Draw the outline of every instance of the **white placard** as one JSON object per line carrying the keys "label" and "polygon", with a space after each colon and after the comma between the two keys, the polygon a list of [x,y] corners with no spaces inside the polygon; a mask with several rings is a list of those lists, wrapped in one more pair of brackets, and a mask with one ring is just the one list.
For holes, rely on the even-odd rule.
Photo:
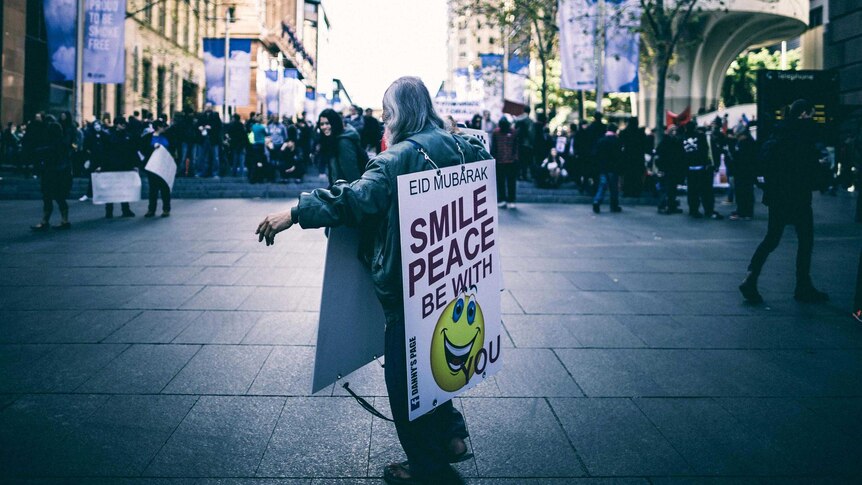
{"label": "white placard", "polygon": [[123,202],[135,202],[141,200],[141,180],[137,171],[123,171],[119,172],[92,172],[91,177],[93,188],[93,203],[99,205],[99,204]]}
{"label": "white placard", "polygon": [[163,146],[159,145],[152,153],[144,169],[160,177],[167,183],[168,187],[172,190],[177,170],[176,162],[167,150]]}
{"label": "white placard", "polygon": [[495,165],[494,159],[398,176],[397,181],[400,219],[405,335],[407,362],[409,418],[413,420],[468,390],[497,372],[501,366],[501,301],[502,273],[500,260]]}
{"label": "white placard", "polygon": [[491,149],[490,144],[491,142],[486,132],[482,130],[466,128],[460,128],[459,130],[462,134],[475,137],[479,139],[482,143],[486,151],[490,153]]}

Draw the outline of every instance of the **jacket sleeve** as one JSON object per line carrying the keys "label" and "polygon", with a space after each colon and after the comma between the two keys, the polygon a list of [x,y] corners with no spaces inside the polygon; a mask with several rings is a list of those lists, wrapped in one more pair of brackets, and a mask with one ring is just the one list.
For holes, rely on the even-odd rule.
{"label": "jacket sleeve", "polygon": [[351,183],[337,182],[329,189],[317,189],[311,192],[302,194],[298,205],[292,213],[302,228],[336,227],[341,225],[358,226],[367,220],[383,214],[388,211],[395,189],[391,185],[383,164],[378,157],[372,161],[362,177]]}

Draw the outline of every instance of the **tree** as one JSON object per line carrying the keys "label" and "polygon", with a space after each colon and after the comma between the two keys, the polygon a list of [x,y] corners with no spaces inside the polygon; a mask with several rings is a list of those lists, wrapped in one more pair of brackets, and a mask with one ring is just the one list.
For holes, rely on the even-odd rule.
{"label": "tree", "polygon": [[[722,101],[727,106],[755,102],[757,94],[756,85],[757,75],[756,71],[762,69],[778,70],[782,68],[780,51],[770,52],[767,48],[763,48],[758,51],[751,51],[740,54],[727,71],[722,88]],[[801,56],[801,48],[786,51],[787,64],[785,69],[794,70],[798,69]]]}
{"label": "tree", "polygon": [[448,0],[451,10],[458,15],[481,15],[485,17],[486,21],[500,29],[504,39],[511,34],[517,34],[528,28],[529,47],[539,60],[541,68],[541,108],[546,111],[548,100],[550,68],[550,63],[554,58],[554,51],[557,41],[558,28],[556,22],[558,0]]}
{"label": "tree", "polygon": [[[699,5],[709,0],[640,0],[643,13],[641,26],[645,47],[649,50],[656,69],[656,104],[655,108],[656,120],[655,139],[658,144],[664,135],[665,123],[665,94],[670,67],[679,46],[684,42],[691,42],[696,36],[696,15],[700,10]],[[723,0],[714,0],[716,4],[723,4]]]}

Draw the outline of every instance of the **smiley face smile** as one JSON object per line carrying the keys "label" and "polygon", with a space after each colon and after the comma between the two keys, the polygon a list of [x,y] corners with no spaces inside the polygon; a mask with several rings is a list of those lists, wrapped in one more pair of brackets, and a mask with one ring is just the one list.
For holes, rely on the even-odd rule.
{"label": "smiley face smile", "polygon": [[478,328],[473,338],[468,343],[463,346],[457,346],[450,341],[446,335],[446,329],[441,330],[444,341],[444,349],[447,365],[454,376],[463,369],[472,350],[475,342],[480,332]]}

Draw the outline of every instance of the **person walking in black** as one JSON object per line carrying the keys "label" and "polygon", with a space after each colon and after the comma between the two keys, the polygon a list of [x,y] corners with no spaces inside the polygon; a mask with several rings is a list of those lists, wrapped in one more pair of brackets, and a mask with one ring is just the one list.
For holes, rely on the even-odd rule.
{"label": "person walking in black", "polygon": [[657,166],[663,175],[660,180],[661,192],[661,197],[658,208],[659,213],[668,215],[681,213],[677,199],[677,186],[685,178],[686,164],[686,155],[681,138],[679,136],[679,127],[673,124],[668,130],[667,134],[659,144],[656,150],[657,158]]}
{"label": "person walking in black", "polygon": [[[723,219],[723,217],[714,211],[713,176],[714,170],[710,160],[710,150],[706,135],[698,128],[696,123],[693,119],[685,127],[685,134],[683,138],[683,147],[685,152],[688,169],[687,176],[687,197],[689,209],[689,215],[694,218],[709,217],[713,219]],[[703,209],[703,214],[699,211],[701,205]]]}
{"label": "person walking in black", "polygon": [[621,212],[622,210],[619,204],[619,172],[622,161],[623,153],[622,143],[617,135],[618,126],[611,122],[607,127],[606,135],[597,141],[593,150],[593,157],[596,161],[599,172],[599,185],[593,200],[593,212],[598,214],[606,191],[610,191],[610,204],[611,212]]}
{"label": "person walking in black", "polygon": [[818,189],[819,155],[814,142],[813,105],[808,101],[800,98],[790,106],[786,122],[778,127],[775,135],[764,145],[762,153],[764,166],[765,188],[764,203],[769,207],[769,215],[767,233],[755,252],[748,267],[748,274],[739,288],[745,300],[751,303],[759,303],[764,301],[757,288],[758,278],[769,254],[776,249],[786,225],[794,225],[797,234],[798,244],[796,263],[796,285],[794,297],[797,301],[814,303],[828,301],[828,295],[813,286],[810,275],[812,251],[814,239],[813,230],[812,191]]}
{"label": "person walking in black", "polygon": [[512,129],[509,121],[505,116],[500,119],[497,127],[492,134],[491,143],[491,156],[496,160],[497,178],[498,207],[516,209],[517,163],[517,155],[516,134]]}
{"label": "person walking in black", "polygon": [[643,131],[638,125],[638,118],[634,117],[630,119],[625,128],[620,131],[619,138],[623,146],[623,155],[621,168],[623,195],[627,197],[639,197],[643,189],[643,182],[645,170],[645,158],[644,156],[647,151],[646,143],[647,139]]}
{"label": "person walking in black", "polygon": [[43,203],[43,216],[40,223],[31,227],[35,231],[48,230],[55,201],[60,211],[61,217],[60,225],[54,226],[58,229],[69,229],[71,225],[68,218],[69,210],[66,198],[68,197],[72,182],[72,176],[70,154],[70,145],[67,145],[62,127],[52,115],[46,115],[45,120],[45,144],[34,153],[36,157],[34,161],[40,177],[40,186]]}
{"label": "person walking in black", "polygon": [[533,158],[533,146],[535,135],[535,124],[530,117],[530,106],[524,107],[524,113],[515,120],[515,125],[516,139],[518,158],[518,178],[521,180],[529,180],[530,176],[530,168]]}
{"label": "person walking in black", "polygon": [[737,210],[729,216],[731,220],[752,220],[754,211],[754,187],[757,175],[757,145],[747,127],[739,134],[733,151],[734,181]]}

